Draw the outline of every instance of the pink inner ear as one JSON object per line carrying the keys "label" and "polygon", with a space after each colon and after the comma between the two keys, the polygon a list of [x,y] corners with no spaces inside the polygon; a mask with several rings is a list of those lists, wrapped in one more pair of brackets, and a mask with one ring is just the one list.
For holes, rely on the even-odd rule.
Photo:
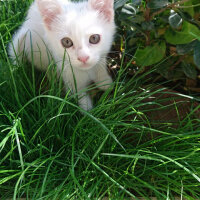
{"label": "pink inner ear", "polygon": [[61,10],[60,6],[56,0],[37,0],[38,6],[38,7],[43,18],[45,24],[50,31],[51,29],[51,25],[52,23],[61,12]]}
{"label": "pink inner ear", "polygon": [[100,14],[104,14],[103,15],[106,19],[106,20],[110,21],[112,20],[114,15],[113,6],[113,0],[89,0],[89,2],[92,8],[98,11],[99,11]]}
{"label": "pink inner ear", "polygon": [[43,17],[45,23],[48,29],[51,30],[51,26],[52,22],[56,19],[57,15],[61,14],[60,13],[60,10],[54,10],[54,12],[49,11],[47,10],[45,15]]}

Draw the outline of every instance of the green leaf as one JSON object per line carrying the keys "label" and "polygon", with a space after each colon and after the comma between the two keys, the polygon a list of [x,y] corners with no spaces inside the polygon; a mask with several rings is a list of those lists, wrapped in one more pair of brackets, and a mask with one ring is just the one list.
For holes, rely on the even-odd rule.
{"label": "green leaf", "polygon": [[168,43],[176,45],[177,44],[186,44],[192,42],[192,40],[196,39],[194,35],[190,34],[190,32],[199,36],[200,36],[200,31],[196,26],[189,23],[185,21],[184,20],[183,25],[181,31],[176,31],[170,28],[166,30],[165,34],[165,38]]}
{"label": "green leaf", "polygon": [[169,60],[169,58],[165,60],[161,63],[163,64],[156,67],[156,71],[161,74],[161,76],[165,77],[167,79],[172,79],[173,77],[172,75],[171,77],[170,71],[171,73],[170,68],[173,64],[175,62],[174,58],[170,58]]}
{"label": "green leaf", "polygon": [[142,1],[143,0],[132,0],[132,4],[135,6],[137,6],[141,5]]}
{"label": "green leaf", "polygon": [[200,68],[200,41],[196,41],[194,48],[194,62],[198,68],[199,70]]}
{"label": "green leaf", "polygon": [[125,3],[129,0],[119,0],[115,2],[114,7],[115,10],[121,7],[125,4],[127,4]]}
{"label": "green leaf", "polygon": [[197,73],[196,68],[192,65],[188,63],[183,62],[182,64],[182,68],[184,72],[187,77],[192,79],[196,79],[197,75]]}
{"label": "green leaf", "polygon": [[155,9],[162,8],[168,5],[169,3],[169,1],[167,0],[151,0],[151,1],[147,3],[147,7],[153,9]]}
{"label": "green leaf", "polygon": [[141,22],[145,21],[145,19],[143,15],[140,15],[138,14],[131,18],[131,20],[135,23],[143,23]]}
{"label": "green leaf", "polygon": [[178,54],[180,55],[184,55],[190,52],[194,49],[194,44],[196,43],[196,39],[195,41],[193,41],[190,43],[186,44],[182,44],[176,45],[176,49]]}
{"label": "green leaf", "polygon": [[130,16],[136,15],[136,10],[134,6],[132,5],[134,4],[125,4],[121,11],[123,15],[124,14],[127,15],[132,15]]}
{"label": "green leaf", "polygon": [[169,18],[168,18],[170,26],[175,29],[181,28],[179,27],[182,25],[182,21],[183,21],[179,14],[172,10],[171,11]]}
{"label": "green leaf", "polygon": [[198,35],[190,31],[189,34],[191,35],[200,41],[200,35]]}
{"label": "green leaf", "polygon": [[147,46],[146,48],[142,49],[139,47],[136,51],[135,56],[134,54],[135,60],[137,65],[142,66],[148,66],[157,63],[165,56],[166,46],[165,42],[159,42],[161,43],[156,43],[152,46]]}
{"label": "green leaf", "polygon": [[[185,9],[184,7],[184,11],[188,13],[188,15],[189,13],[191,17],[194,17],[194,8],[191,6],[193,6],[193,2],[192,1],[188,1],[184,3]],[[194,5],[195,5],[195,4],[194,3]]]}
{"label": "green leaf", "polygon": [[151,21],[144,21],[144,23],[143,21],[141,25],[143,30],[151,31],[152,30],[155,28],[154,23]]}

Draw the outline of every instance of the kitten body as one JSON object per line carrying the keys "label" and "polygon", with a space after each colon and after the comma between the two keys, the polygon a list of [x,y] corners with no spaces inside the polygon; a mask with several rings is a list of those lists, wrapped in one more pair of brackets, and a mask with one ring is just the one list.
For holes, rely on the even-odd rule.
{"label": "kitten body", "polygon": [[79,95],[79,104],[83,109],[88,110],[92,108],[92,103],[90,97],[84,90],[92,80],[94,81],[101,90],[106,90],[113,81],[107,71],[106,62],[106,56],[110,49],[112,43],[115,30],[113,4],[113,0],[92,0],[75,3],[65,0],[36,0],[29,9],[27,17],[25,21],[13,37],[13,41],[9,47],[9,53],[12,58],[21,61],[24,53],[26,58],[31,62],[32,60],[37,68],[46,71],[53,58],[57,66],[58,73],[61,74],[66,87],[68,87],[75,92],[76,88]]}

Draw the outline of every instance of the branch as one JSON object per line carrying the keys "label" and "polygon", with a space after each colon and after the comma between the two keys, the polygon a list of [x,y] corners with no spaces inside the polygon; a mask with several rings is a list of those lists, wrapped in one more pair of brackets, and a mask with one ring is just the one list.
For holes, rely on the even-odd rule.
{"label": "branch", "polygon": [[180,6],[179,5],[187,2],[191,0],[181,0],[183,1],[179,1],[175,3],[170,4],[156,12],[155,12],[149,17],[152,19],[157,15],[161,13],[170,8],[180,8]]}

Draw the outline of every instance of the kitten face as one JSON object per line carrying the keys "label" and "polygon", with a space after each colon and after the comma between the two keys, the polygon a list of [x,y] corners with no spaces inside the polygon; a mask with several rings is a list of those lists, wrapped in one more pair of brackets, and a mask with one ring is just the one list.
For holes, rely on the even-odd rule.
{"label": "kitten face", "polygon": [[[44,19],[44,23],[46,24],[47,33],[50,41],[57,55],[62,58],[66,50],[66,59],[70,62],[72,66],[84,70],[90,69],[94,66],[100,61],[102,57],[106,56],[111,46],[115,29],[114,21],[113,6],[113,1],[109,0],[89,0],[89,2],[73,3],[70,2],[63,4],[63,2],[54,0],[53,4],[54,4],[51,8],[51,13],[43,13],[41,8],[40,1],[49,1],[48,6],[50,6],[52,0],[38,0],[39,8]],[[46,12],[45,6],[47,6],[47,4],[44,4],[42,8],[44,8],[44,12]],[[96,4],[100,5],[96,8]],[[55,13],[53,9],[53,8],[55,8]]]}

